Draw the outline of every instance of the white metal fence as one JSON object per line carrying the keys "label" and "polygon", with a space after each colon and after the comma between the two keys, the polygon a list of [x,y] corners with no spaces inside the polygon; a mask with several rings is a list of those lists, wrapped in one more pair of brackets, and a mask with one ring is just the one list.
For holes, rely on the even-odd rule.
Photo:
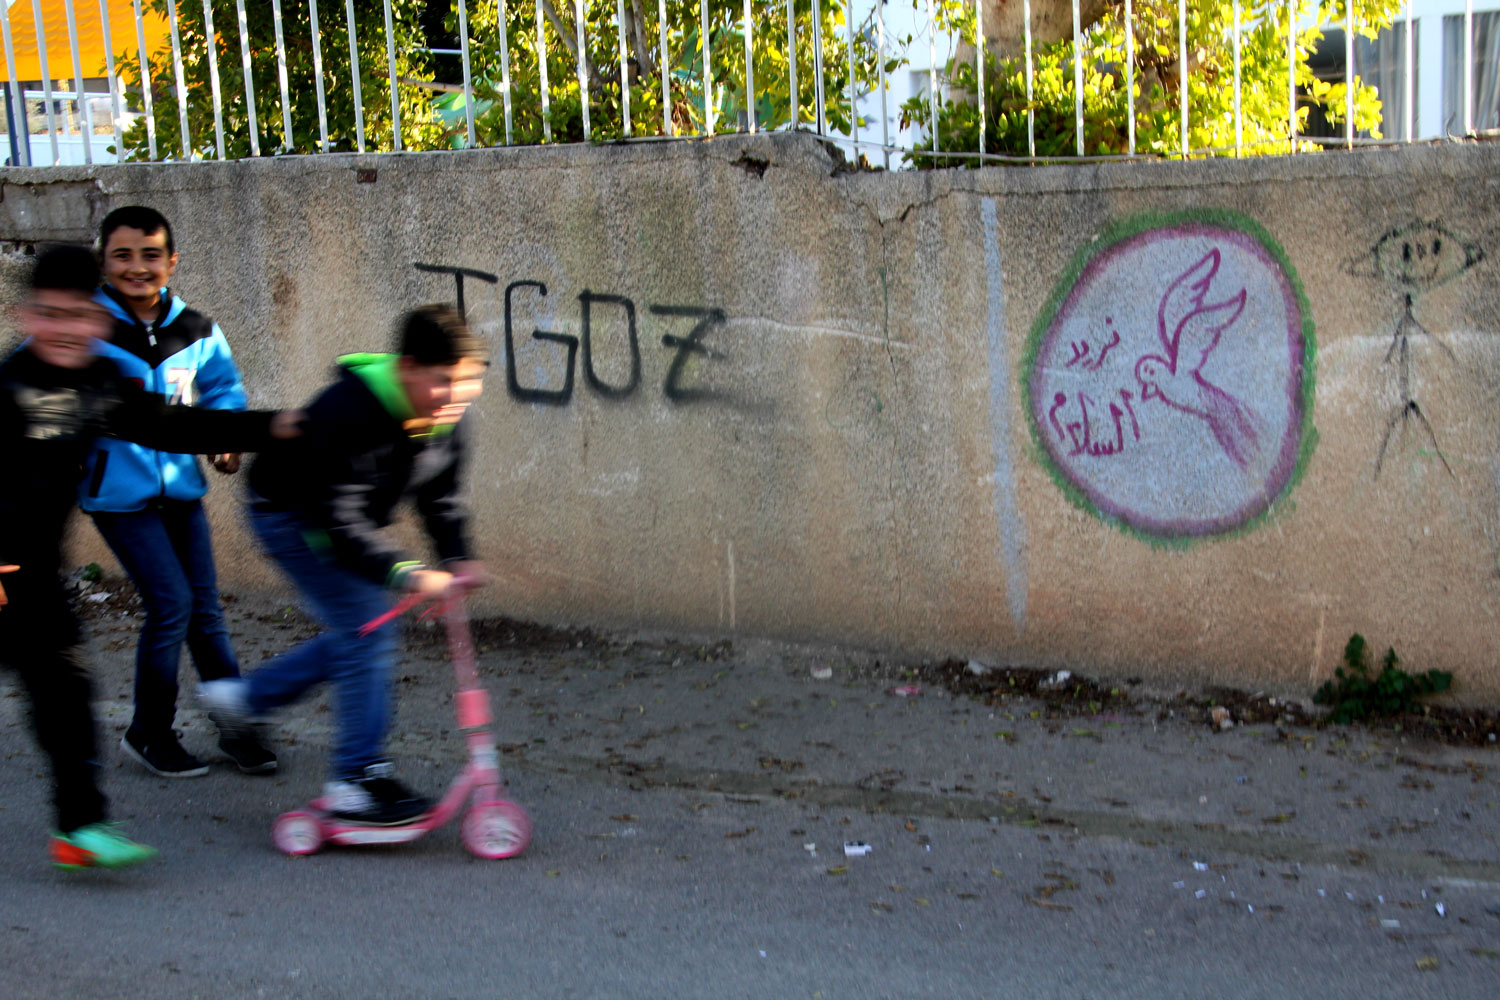
{"label": "white metal fence", "polygon": [[[811,130],[889,167],[1077,157],[1295,152],[1310,145],[1410,142],[1438,132],[1416,127],[1417,27],[1459,0],[1384,0],[1384,17],[1356,21],[1356,3],[1327,0],[1234,0],[1227,23],[1212,20],[1224,4],[1175,0],[1175,34],[1161,25],[1174,0],[1120,0],[1106,4],[1104,16],[1084,24],[1079,0],[1071,0],[1072,37],[1037,38],[1032,0],[1024,0],[1021,39],[986,34],[984,16],[999,7],[938,0],[655,0],[533,0],[471,0],[453,0],[457,47],[413,44],[415,0],[306,0],[155,0],[171,39],[143,60],[152,1],[133,0],[136,38],[111,39],[107,0],[64,0],[70,56],[67,67],[50,66],[43,14],[56,0],[15,0],[33,7],[34,52],[15,51],[10,4],[0,9],[7,73],[6,100],[12,164],[60,164],[72,144],[87,163],[102,159],[195,159],[264,154],[611,139],[677,138],[770,128]],[[1473,0],[1462,0],[1462,37],[1444,77],[1463,73],[1461,133],[1492,126],[1500,100],[1500,11],[1475,12]],[[1307,66],[1311,32],[1343,33],[1342,75],[1320,81]],[[1232,80],[1194,81],[1205,45],[1232,53]],[[97,19],[104,37],[102,66],[80,56],[79,19]],[[1359,123],[1362,86],[1378,95],[1382,128]],[[293,115],[310,117],[316,105],[317,143],[299,141]],[[35,56],[41,78],[17,87],[17,58]],[[383,51],[371,51],[368,26],[383,21]],[[310,71],[312,93],[295,92],[288,80]],[[925,93],[901,93],[907,83],[926,74]],[[426,75],[402,75],[415,51]],[[1265,40],[1284,36],[1285,52],[1269,55]],[[1309,128],[1309,109],[1338,127]],[[1279,72],[1282,97],[1269,97],[1266,83]],[[522,134],[521,119],[540,122],[540,136]],[[275,41],[253,28],[270,14]],[[57,70],[71,71],[71,87],[54,88]],[[305,38],[284,30],[307,15]],[[1248,65],[1245,42],[1256,38],[1256,65]],[[89,79],[98,99],[79,100]],[[1070,95],[1072,128],[1062,118]],[[95,116],[107,100],[107,123]]]}

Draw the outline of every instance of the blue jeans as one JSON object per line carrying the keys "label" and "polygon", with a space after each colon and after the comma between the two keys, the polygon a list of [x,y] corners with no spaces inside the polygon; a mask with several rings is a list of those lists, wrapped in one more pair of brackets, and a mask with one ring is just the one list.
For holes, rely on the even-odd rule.
{"label": "blue jeans", "polygon": [[303,534],[312,527],[292,513],[251,510],[248,517],[266,555],[290,577],[326,631],[270,660],[246,677],[247,708],[256,716],[291,703],[321,683],[332,682],[336,690],[336,731],[330,774],[335,781],[359,777],[366,766],[384,760],[384,743],[390,722],[393,697],[391,675],[396,653],[395,625],[391,623],[362,638],[358,633],[362,625],[388,610],[394,602],[386,588],[337,563],[330,552],[311,549]]}
{"label": "blue jeans", "polygon": [[138,640],[134,694],[135,708],[132,729],[146,740],[170,731],[174,720],[182,645],[186,643],[200,678],[207,680],[238,676],[239,670],[219,601],[210,529],[200,501],[163,500],[135,513],[93,513],[97,528],[130,577],[142,599],[147,615]]}

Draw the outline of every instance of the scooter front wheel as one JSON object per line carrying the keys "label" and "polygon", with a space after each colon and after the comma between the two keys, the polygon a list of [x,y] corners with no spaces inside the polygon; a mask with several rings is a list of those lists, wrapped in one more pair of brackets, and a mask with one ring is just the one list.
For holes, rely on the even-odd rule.
{"label": "scooter front wheel", "polygon": [[284,853],[293,856],[309,855],[318,851],[325,840],[322,824],[318,817],[309,812],[299,810],[282,814],[274,823],[272,832],[274,845]]}
{"label": "scooter front wheel", "polygon": [[494,800],[476,804],[467,811],[461,823],[461,837],[467,849],[477,857],[485,859],[503,859],[519,855],[529,844],[532,830],[530,819],[520,806],[507,800]]}

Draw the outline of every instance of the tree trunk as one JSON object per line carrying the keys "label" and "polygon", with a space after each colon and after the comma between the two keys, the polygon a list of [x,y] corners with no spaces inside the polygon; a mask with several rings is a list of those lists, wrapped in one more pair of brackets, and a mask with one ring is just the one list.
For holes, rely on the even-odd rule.
{"label": "tree trunk", "polygon": [[646,19],[641,7],[641,0],[630,0],[626,7],[626,17],[629,23],[627,33],[630,38],[639,70],[639,74],[648,77],[654,77],[657,72],[656,64],[651,54],[651,48],[645,38]]}
{"label": "tree trunk", "polygon": [[[1003,57],[1023,56],[1025,47],[1025,8],[1022,0],[980,0],[983,4],[984,31],[987,50]],[[1030,0],[1032,45],[1038,45],[1073,37],[1072,0]],[[1108,9],[1123,6],[1123,0],[1080,0],[1080,30],[1084,30],[1100,20]],[[972,61],[973,46],[967,45],[967,58]]]}
{"label": "tree trunk", "polygon": [[[576,24],[567,23],[563,21],[552,0],[542,0],[545,15],[572,57],[575,67],[579,58],[578,45],[576,35]],[[596,68],[585,50],[584,57],[584,70],[589,82],[590,89],[597,89],[601,84]]]}

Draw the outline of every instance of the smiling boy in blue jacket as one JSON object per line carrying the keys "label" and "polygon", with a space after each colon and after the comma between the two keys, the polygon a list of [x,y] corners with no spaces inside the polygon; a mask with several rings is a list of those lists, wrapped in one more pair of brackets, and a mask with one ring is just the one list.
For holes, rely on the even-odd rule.
{"label": "smiling boy in blue jacket", "polygon": [[[208,486],[196,456],[164,452],[124,440],[101,439],[88,460],[79,500],[132,580],[145,606],[146,618],[138,640],[133,721],[121,741],[123,751],[157,776],[173,778],[204,775],[209,768],[181,745],[173,729],[182,645],[186,643],[200,678],[205,681],[240,676],[219,600],[209,524],[201,503]],[[172,294],[168,285],[179,262],[170,226],[163,214],[142,205],[110,211],[101,224],[99,247],[104,281],[95,298],[113,317],[113,335],[97,347],[100,355],[114,362],[122,375],[167,402],[211,409],[244,410],[247,399],[227,341],[216,323]],[[220,734],[219,748],[245,773],[262,774],[276,770],[277,760],[252,731]],[[239,468],[239,456],[226,454],[211,459],[219,472],[232,473]]]}

